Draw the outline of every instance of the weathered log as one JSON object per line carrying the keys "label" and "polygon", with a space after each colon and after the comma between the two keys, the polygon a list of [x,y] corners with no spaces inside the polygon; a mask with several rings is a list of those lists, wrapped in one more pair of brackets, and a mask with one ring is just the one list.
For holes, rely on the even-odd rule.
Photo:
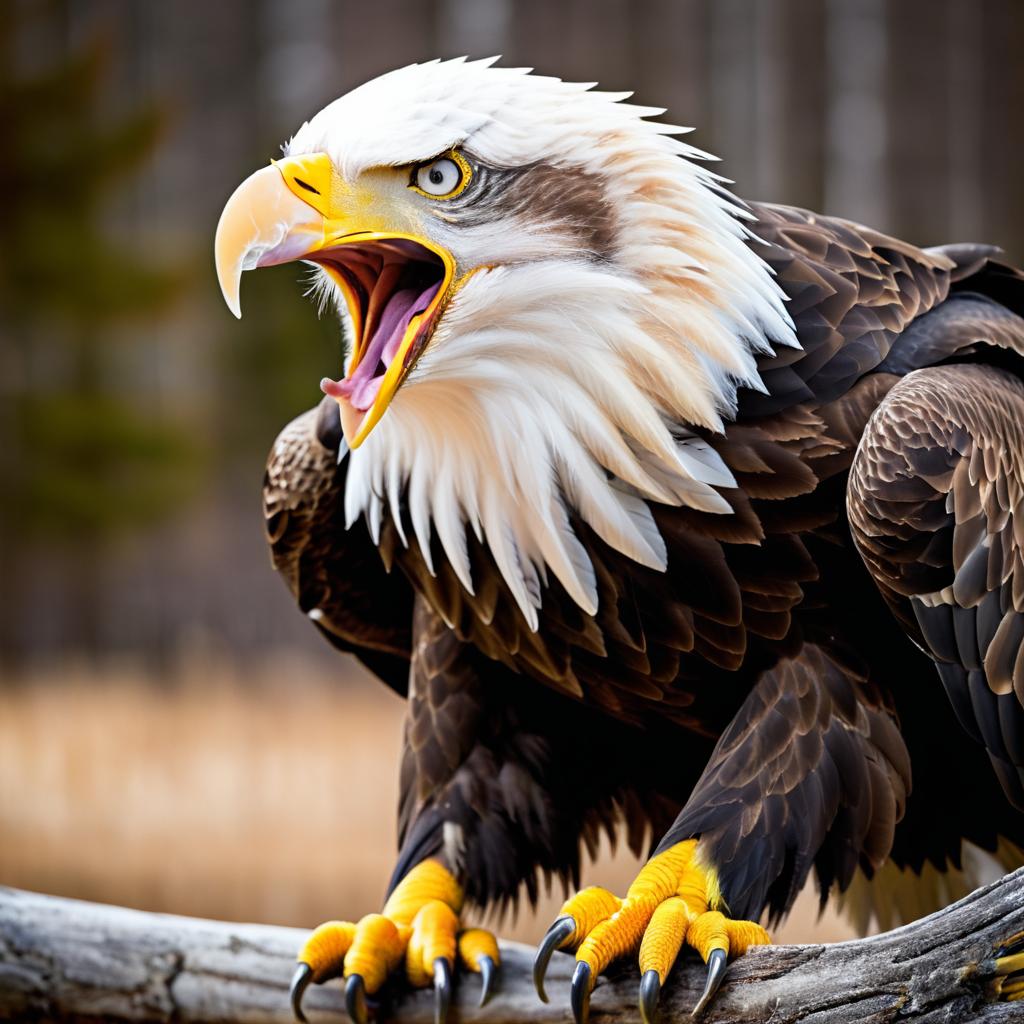
{"label": "weathered log", "polygon": [[[286,990],[304,932],[288,928],[219,922],[148,913],[0,888],[0,1019],[35,1021],[291,1022]],[[1024,995],[1024,954],[1003,962],[1003,970],[1020,962],[1017,972],[998,975],[997,954],[1024,949],[1024,872],[1023,868],[930,917],[880,936],[833,945],[779,946],[753,950],[732,965],[720,993],[704,1017],[706,1022],[831,1024],[863,1022],[1024,1022],[1024,1003],[1006,998],[1019,982]],[[464,978],[450,1013],[451,1024],[542,1024],[571,1021],[567,998],[572,959],[556,953],[549,974],[550,1005],[539,1003],[529,978],[533,949],[505,942],[500,992],[485,1009],[475,1008],[477,978]],[[625,967],[613,980],[602,980],[591,1001],[592,1022],[636,1020],[637,978],[636,971]],[[702,981],[703,966],[688,958],[667,983],[662,1002],[663,1021],[688,1020]],[[430,992],[396,992],[381,1015],[408,1024],[430,1024],[434,1010]],[[311,1022],[344,1020],[340,983],[334,982],[306,993]]]}

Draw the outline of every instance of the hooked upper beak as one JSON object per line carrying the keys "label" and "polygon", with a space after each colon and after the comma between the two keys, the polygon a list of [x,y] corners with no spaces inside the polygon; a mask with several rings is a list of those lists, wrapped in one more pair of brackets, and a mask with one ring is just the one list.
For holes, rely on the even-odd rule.
{"label": "hooked upper beak", "polygon": [[442,310],[454,291],[455,260],[447,250],[419,235],[380,230],[353,215],[346,188],[326,153],[284,158],[254,173],[235,190],[220,216],[215,239],[215,262],[222,293],[231,312],[240,318],[240,280],[244,271],[301,259],[323,267],[344,295],[354,336],[342,381],[323,380],[321,388],[338,402],[344,434],[351,449],[359,446],[383,415],[398,388],[427,343]]}
{"label": "hooked upper beak", "polygon": [[322,246],[324,239],[325,217],[286,187],[278,166],[271,165],[254,173],[235,190],[222,212],[215,237],[215,260],[220,287],[228,307],[237,318],[241,318],[240,291],[241,276],[244,271],[300,259]]}

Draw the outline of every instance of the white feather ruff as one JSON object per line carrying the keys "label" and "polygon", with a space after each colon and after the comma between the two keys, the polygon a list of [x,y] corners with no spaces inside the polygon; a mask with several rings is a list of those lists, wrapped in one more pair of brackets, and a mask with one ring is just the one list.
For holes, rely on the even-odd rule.
{"label": "white feather ruff", "polygon": [[729,510],[714,488],[734,483],[715,451],[686,431],[692,425],[718,430],[734,410],[737,385],[761,388],[754,355],[797,342],[781,293],[765,264],[749,249],[745,211],[698,160],[707,156],[671,136],[684,130],[644,119],[662,112],[624,103],[625,96],[477,62],[449,61],[410,66],[373,81],[331,104],[300,130],[289,146],[292,153],[326,150],[347,177],[373,165],[413,163],[457,144],[492,166],[519,167],[540,161],[601,178],[615,220],[615,250],[604,260],[582,250],[561,226],[523,215],[469,225],[432,217],[428,231],[455,254],[461,270],[482,267],[453,298],[426,350],[377,427],[351,456],[345,505],[349,526],[362,514],[375,533],[386,508],[396,517],[404,491],[410,526],[429,563],[432,532],[467,590],[473,589],[465,529],[484,539],[528,623],[536,629],[546,575],[552,573],[585,612],[597,611],[594,568],[570,525],[570,513],[585,521],[606,543],[646,566],[665,569],[666,552],[647,502],[684,504],[716,513]]}

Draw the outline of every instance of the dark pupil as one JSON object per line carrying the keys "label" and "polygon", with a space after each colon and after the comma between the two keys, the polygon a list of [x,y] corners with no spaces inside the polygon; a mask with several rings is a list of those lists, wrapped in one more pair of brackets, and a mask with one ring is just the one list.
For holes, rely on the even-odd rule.
{"label": "dark pupil", "polygon": [[432,184],[437,185],[442,184],[444,176],[442,172],[436,168],[432,168],[429,173],[429,179]]}

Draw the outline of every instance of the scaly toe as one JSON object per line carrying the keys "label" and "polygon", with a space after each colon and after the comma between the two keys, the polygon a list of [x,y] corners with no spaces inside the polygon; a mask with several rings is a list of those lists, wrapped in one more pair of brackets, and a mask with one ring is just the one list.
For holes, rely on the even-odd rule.
{"label": "scaly toe", "polygon": [[770,944],[770,937],[765,929],[755,922],[729,919],[717,911],[705,911],[690,923],[685,940],[701,955],[707,965],[707,975],[704,990],[691,1015],[696,1017],[708,1006],[721,984],[727,969],[730,954],[734,956],[742,954],[753,945]]}
{"label": "scaly toe", "polygon": [[539,998],[544,1002],[548,1001],[544,986],[544,980],[551,956],[555,949],[570,949],[576,946],[600,924],[619,911],[623,901],[609,891],[597,886],[591,886],[582,890],[563,904],[559,916],[551,926],[539,946],[533,969],[533,979]]}
{"label": "scaly toe", "polygon": [[[290,987],[291,1006],[299,1022],[306,1022],[301,1002],[308,987],[339,976],[345,976],[345,1003],[349,1015],[356,1024],[367,1024],[369,1002],[404,960],[409,981],[419,988],[434,983],[436,994],[436,1021],[444,1024],[451,998],[452,980],[463,890],[451,872],[440,861],[430,858],[416,865],[394,888],[381,914],[369,914],[356,923],[332,921],[319,926],[304,943]],[[490,995],[498,962],[498,948],[493,936],[481,930],[466,931],[465,964],[482,975],[485,998]]]}
{"label": "scaly toe", "polygon": [[464,968],[481,975],[481,993],[479,1006],[484,1007],[491,997],[495,980],[500,962],[500,957],[496,939],[492,933],[484,929],[474,928],[459,932],[457,946],[459,961]]}
{"label": "scaly toe", "polygon": [[413,919],[406,954],[406,972],[410,983],[417,987],[426,987],[436,976],[437,970],[436,963],[439,958],[444,959],[450,969],[454,963],[457,950],[458,917],[447,905],[439,900],[426,902]]}
{"label": "scaly toe", "polygon": [[994,967],[995,980],[994,987],[996,998],[1003,1001],[1017,1001],[1024,1000],[1024,932],[1019,932],[1007,938],[996,952]]}
{"label": "scaly toe", "polygon": [[342,974],[346,955],[351,947],[356,933],[356,925],[350,922],[328,921],[316,928],[304,944],[297,957],[298,964],[290,985],[290,1000],[293,1012],[297,1020],[305,1024],[306,1018],[302,1008],[303,996],[311,983],[320,984]]}
{"label": "scaly toe", "polygon": [[658,905],[644,933],[639,952],[639,965],[642,976],[640,991],[640,1009],[644,1024],[652,1024],[661,986],[675,962],[685,937],[691,914],[686,902],[678,897],[671,897]]}

